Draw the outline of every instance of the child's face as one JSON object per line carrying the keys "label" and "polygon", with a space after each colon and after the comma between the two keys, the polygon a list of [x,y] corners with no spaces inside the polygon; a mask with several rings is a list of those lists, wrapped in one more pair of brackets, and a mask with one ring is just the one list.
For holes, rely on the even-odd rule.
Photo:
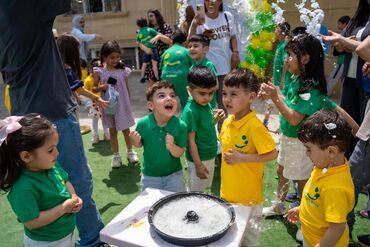
{"label": "child's face", "polygon": [[[286,69],[292,74],[299,75],[301,74],[301,69],[299,64],[298,61],[297,55],[290,50],[287,50],[286,53],[286,57],[284,62],[285,64]],[[301,57],[301,63],[302,65],[306,65],[309,61],[309,55],[306,54]]]}
{"label": "child's face", "polygon": [[316,144],[309,142],[305,143],[303,143],[306,149],[306,153],[307,155],[315,166],[321,169],[328,167],[329,164],[330,166],[331,156],[332,156],[329,147],[324,149],[322,149]]}
{"label": "child's face", "polygon": [[198,61],[202,59],[206,56],[207,53],[209,48],[208,46],[204,46],[202,43],[198,42],[189,42],[188,47],[189,52],[191,56],[194,60]]}
{"label": "child's face", "polygon": [[275,33],[277,37],[277,39],[281,41],[282,40],[286,37],[285,36],[282,31],[280,27],[278,27],[275,29]]}
{"label": "child's face", "polygon": [[59,138],[58,133],[55,129],[53,133],[51,136],[47,137],[45,143],[40,147],[32,151],[28,152],[27,160],[24,160],[28,169],[36,172],[41,171],[48,170],[52,168],[57,160],[58,154],[57,146]]}
{"label": "child's face", "polygon": [[110,54],[105,58],[104,59],[105,62],[107,67],[110,68],[114,68],[119,62],[121,58],[121,57],[120,53],[116,52],[114,52]]}
{"label": "child's face", "polygon": [[346,23],[338,22],[338,25],[337,26],[340,31],[341,31],[345,28],[347,24]]}
{"label": "child's face", "polygon": [[154,112],[155,113],[161,115],[161,116],[170,118],[170,117],[174,116],[177,110],[177,106],[176,95],[173,89],[169,88],[159,88],[154,94],[151,101],[148,101],[148,108]]}
{"label": "child's face", "polygon": [[216,87],[206,88],[195,87],[195,88],[188,87],[188,91],[192,97],[194,101],[198,103],[199,105],[206,106],[212,100]]}
{"label": "child's face", "polygon": [[256,93],[254,92],[247,91],[247,90],[241,87],[229,87],[224,85],[222,92],[223,96],[222,97],[223,103],[228,113],[231,114],[235,115],[235,119],[238,120],[240,119],[250,112],[250,107],[253,101],[256,97]]}

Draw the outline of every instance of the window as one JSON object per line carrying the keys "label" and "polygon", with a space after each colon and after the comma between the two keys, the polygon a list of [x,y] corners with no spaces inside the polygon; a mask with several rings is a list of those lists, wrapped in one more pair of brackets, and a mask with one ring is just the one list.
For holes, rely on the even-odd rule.
{"label": "window", "polygon": [[121,0],[72,0],[71,3],[71,14],[84,14],[102,12],[117,12],[121,11]]}

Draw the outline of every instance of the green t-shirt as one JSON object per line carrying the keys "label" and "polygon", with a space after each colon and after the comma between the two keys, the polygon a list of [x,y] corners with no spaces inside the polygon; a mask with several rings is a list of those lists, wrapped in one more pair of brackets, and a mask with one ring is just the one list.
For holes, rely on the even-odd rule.
{"label": "green t-shirt", "polygon": [[[209,160],[215,158],[217,153],[217,138],[215,129],[214,116],[212,108],[210,104],[204,106],[200,105],[194,101],[190,96],[188,102],[182,113],[181,118],[186,124],[188,128],[188,132],[195,132],[195,140],[198,150],[200,159],[203,161]],[[186,155],[187,160],[194,162],[190,154],[190,150],[188,145]]]}
{"label": "green t-shirt", "polygon": [[339,65],[340,64],[344,64],[345,56],[346,55],[339,55],[337,58],[337,64]]}
{"label": "green t-shirt", "polygon": [[[320,90],[316,89],[311,89],[306,93],[302,94],[298,94],[300,84],[297,76],[292,82],[288,90],[285,98],[285,102],[287,106],[293,110],[305,115],[307,117],[322,109],[334,109],[337,105],[325,95],[322,94]],[[282,133],[286,136],[296,138],[298,137],[298,130],[305,119],[295,126],[290,125],[286,119],[281,113],[280,118],[280,122]]]}
{"label": "green t-shirt", "polygon": [[178,95],[183,106],[185,106],[187,101],[188,95],[186,88],[188,84],[187,82],[187,78],[189,70],[193,63],[193,61],[189,53],[188,49],[181,45],[176,43],[164,52],[162,56],[161,63],[161,68],[162,72],[161,76],[162,80],[167,80],[171,82],[175,86],[176,94]]}
{"label": "green t-shirt", "polygon": [[141,43],[147,47],[152,48],[156,48],[157,46],[157,45],[150,42],[151,39],[155,37],[158,33],[156,29],[148,27],[141,27],[136,36],[137,41],[140,43]]}
{"label": "green t-shirt", "polygon": [[[208,59],[205,57],[198,63],[195,62],[192,67],[191,65],[190,71],[193,67],[198,66],[204,66],[208,67],[214,74],[216,78],[218,75],[217,70],[213,62]],[[210,103],[213,109],[216,108],[217,97],[215,92],[211,102]]]}
{"label": "green t-shirt", "polygon": [[286,44],[284,40],[278,44],[275,55],[274,59],[273,70],[273,83],[275,86],[279,86],[281,82],[284,63],[285,58],[286,54],[285,49]]}
{"label": "green t-shirt", "polygon": [[291,84],[293,80],[292,78],[292,74],[288,71],[286,70],[285,74],[285,78],[283,87],[282,91],[282,95],[286,96],[286,95]]}
{"label": "green t-shirt", "polygon": [[157,124],[153,113],[152,113],[140,119],[137,124],[136,130],[141,136],[141,141],[144,149],[142,167],[142,173],[147,176],[159,177],[162,176],[167,176],[182,169],[180,158],[173,157],[167,148],[166,149],[165,138],[167,133],[171,134],[174,138],[176,145],[180,147],[185,148],[187,144],[187,129],[186,124],[175,116],[174,115],[164,127],[159,127]]}
{"label": "green t-shirt", "polygon": [[[68,180],[68,174],[56,163],[52,169],[40,172],[35,172],[28,170],[24,170],[20,176],[12,186],[8,195],[8,199],[12,208],[16,215],[19,222],[24,223],[35,219],[39,217],[41,211],[49,210],[69,199],[70,195],[65,184]],[[25,234],[31,239],[37,241],[54,241],[62,239],[73,232],[76,224],[75,214],[68,213],[47,225],[30,230],[24,226]]]}

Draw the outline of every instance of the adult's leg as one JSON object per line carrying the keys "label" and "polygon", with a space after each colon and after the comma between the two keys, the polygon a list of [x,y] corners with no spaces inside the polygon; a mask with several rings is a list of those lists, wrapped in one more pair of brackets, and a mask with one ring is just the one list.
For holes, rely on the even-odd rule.
{"label": "adult's leg", "polygon": [[[222,98],[223,82],[224,79],[226,75],[219,75],[218,77],[217,75],[218,85],[218,89],[216,93],[217,97],[217,108],[222,109],[223,109],[226,115],[227,115],[227,113],[226,109],[223,104]],[[223,123],[223,119],[219,121],[217,127],[219,133],[220,131]]]}
{"label": "adult's leg", "polygon": [[100,243],[99,232],[104,226],[97,208],[94,201],[91,196],[93,189],[91,168],[88,165],[84,151],[79,125],[73,112],[68,118],[59,120],[54,122],[57,127],[59,135],[58,151],[59,151],[58,161],[69,175],[69,180],[75,188],[77,194],[83,201],[83,206],[81,210],[77,215],[77,227],[79,231],[79,235],[78,246],[95,247]]}

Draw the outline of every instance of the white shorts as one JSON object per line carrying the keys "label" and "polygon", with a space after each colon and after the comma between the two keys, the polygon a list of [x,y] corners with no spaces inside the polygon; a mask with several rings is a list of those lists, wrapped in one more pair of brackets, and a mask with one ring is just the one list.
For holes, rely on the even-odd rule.
{"label": "white shorts", "polygon": [[211,160],[202,161],[203,165],[208,169],[209,173],[208,178],[206,179],[201,179],[197,176],[196,172],[195,165],[194,163],[188,160],[186,160],[186,161],[188,168],[187,167],[188,175],[188,191],[203,191],[203,192],[209,187],[212,185],[214,173],[215,159],[211,159]]}
{"label": "white shorts", "polygon": [[70,247],[75,246],[75,239],[74,232],[72,232],[72,233],[63,238],[59,240],[50,242],[44,241],[36,241],[31,239],[27,236],[24,233],[24,247]]}
{"label": "white shorts", "polygon": [[251,207],[251,213],[250,218],[247,224],[243,242],[243,246],[245,245],[249,247],[254,247],[259,245],[260,244],[260,240],[261,230],[262,225],[261,225],[263,217],[262,214],[263,207],[263,203],[261,204],[255,205]]}
{"label": "white shorts", "polygon": [[284,177],[291,180],[307,180],[310,176],[313,166],[313,165],[306,153],[306,149],[302,143],[297,138],[293,138],[285,136],[281,134],[280,136],[279,149],[278,160],[278,164],[284,167],[283,174]]}

